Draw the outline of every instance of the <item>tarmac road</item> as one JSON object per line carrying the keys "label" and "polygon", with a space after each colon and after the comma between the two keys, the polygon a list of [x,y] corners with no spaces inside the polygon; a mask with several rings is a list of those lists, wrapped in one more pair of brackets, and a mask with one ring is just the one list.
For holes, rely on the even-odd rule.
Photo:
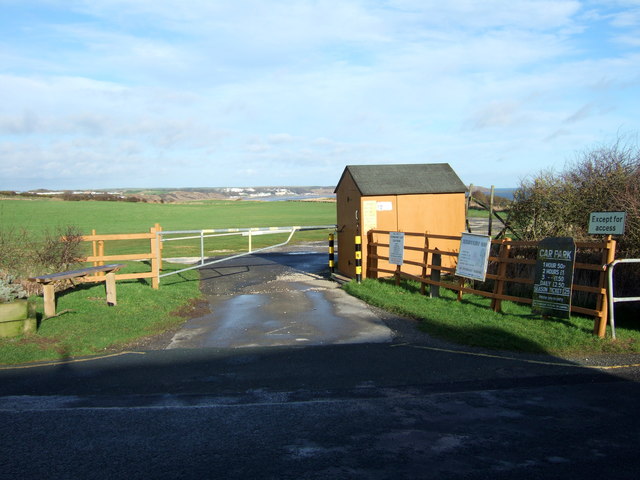
{"label": "tarmac road", "polygon": [[0,370],[0,479],[30,478],[135,479],[263,478],[268,479],[418,479],[636,479],[640,466],[637,450],[639,429],[637,366],[604,371],[545,356],[501,355],[489,352],[438,349],[423,345],[378,343],[322,346],[219,349],[181,349],[130,353],[111,357],[36,367]]}

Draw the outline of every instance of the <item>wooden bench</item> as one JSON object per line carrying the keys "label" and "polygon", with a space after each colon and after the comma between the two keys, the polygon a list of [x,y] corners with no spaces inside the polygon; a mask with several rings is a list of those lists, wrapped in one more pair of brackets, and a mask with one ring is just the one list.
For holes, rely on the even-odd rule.
{"label": "wooden bench", "polygon": [[73,271],[69,271],[28,278],[27,280],[43,284],[44,298],[44,311],[45,317],[51,317],[56,315],[56,308],[54,282],[68,279],[72,281],[76,279],[101,273],[105,273],[106,294],[106,298],[108,306],[113,306],[117,304],[116,295],[116,291],[115,272],[124,266],[123,264],[111,264],[101,266],[91,267]]}

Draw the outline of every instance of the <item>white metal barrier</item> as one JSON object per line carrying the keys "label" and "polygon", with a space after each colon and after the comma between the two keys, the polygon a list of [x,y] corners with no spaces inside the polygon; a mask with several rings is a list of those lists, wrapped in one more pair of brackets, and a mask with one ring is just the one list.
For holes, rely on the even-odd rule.
{"label": "white metal barrier", "polygon": [[616,339],[615,330],[615,325],[614,304],[617,302],[625,302],[640,301],[640,297],[615,297],[614,292],[614,283],[613,276],[614,268],[617,264],[624,263],[640,263],[640,259],[618,259],[607,265],[608,269],[608,308],[610,319],[610,323],[612,331],[612,338]]}
{"label": "white metal barrier", "polygon": [[[157,235],[158,247],[159,252],[160,242],[200,239],[200,262],[196,265],[158,275],[158,279],[171,275],[237,258],[283,246],[288,244],[291,240],[294,234],[299,231],[320,230],[330,229],[335,231],[336,225],[323,225],[319,226],[306,226],[272,227],[234,228],[222,229],[185,230],[175,231],[159,231]],[[238,235],[248,237],[248,251],[234,255],[209,261],[205,261],[204,247],[204,239],[214,237],[233,236]],[[254,250],[252,243],[253,236],[271,234],[288,234],[287,240],[283,242]],[[177,237],[173,237],[173,235],[184,235]]]}

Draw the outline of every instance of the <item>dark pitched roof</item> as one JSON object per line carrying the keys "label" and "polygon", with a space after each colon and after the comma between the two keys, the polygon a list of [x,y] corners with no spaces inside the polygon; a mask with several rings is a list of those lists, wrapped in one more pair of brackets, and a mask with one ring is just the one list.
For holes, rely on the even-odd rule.
{"label": "dark pitched roof", "polygon": [[462,193],[468,190],[448,163],[440,163],[438,164],[409,164],[387,165],[351,165],[346,167],[340,179],[338,186],[348,171],[363,196],[380,195],[391,195],[437,193]]}

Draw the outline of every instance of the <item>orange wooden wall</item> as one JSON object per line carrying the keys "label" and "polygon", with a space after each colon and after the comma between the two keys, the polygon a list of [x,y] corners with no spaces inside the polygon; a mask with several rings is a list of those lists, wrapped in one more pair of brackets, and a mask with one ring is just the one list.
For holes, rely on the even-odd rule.
{"label": "orange wooden wall", "polygon": [[[355,277],[354,246],[354,238],[358,231],[362,238],[362,246],[363,256],[362,265],[363,279],[366,275],[367,231],[373,228],[382,230],[438,234],[443,235],[458,235],[465,230],[465,193],[368,196],[362,196],[347,171],[337,190],[338,258],[338,270],[351,278]],[[445,250],[455,250],[459,248],[458,242],[450,240],[433,240],[429,247]],[[419,252],[407,252],[406,258],[421,262],[424,256]],[[407,244],[423,247],[425,242],[421,239],[406,239]],[[444,256],[443,261],[444,266],[453,266],[451,257]],[[409,267],[406,272],[420,274],[420,267]],[[379,262],[380,268],[390,268],[386,262]],[[386,249],[380,249],[378,254],[387,255]]]}

